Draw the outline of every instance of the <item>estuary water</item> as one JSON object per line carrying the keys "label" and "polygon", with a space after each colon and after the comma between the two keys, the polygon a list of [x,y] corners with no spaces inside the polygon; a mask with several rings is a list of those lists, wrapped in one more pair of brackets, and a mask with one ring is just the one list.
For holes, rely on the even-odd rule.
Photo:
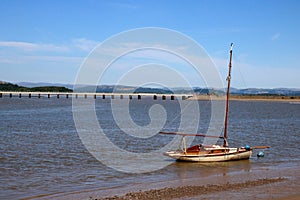
{"label": "estuary water", "polygon": [[[206,165],[195,163],[188,163],[174,162],[167,158],[163,158],[170,163],[164,168],[144,173],[127,173],[118,171],[113,168],[102,163],[92,156],[83,144],[77,132],[73,118],[72,107],[72,99],[60,98],[17,98],[1,97],[0,103],[0,199],[25,198],[87,190],[98,189],[120,188],[134,186],[138,184],[157,183],[176,180],[183,180],[195,178],[204,178],[233,173],[249,172],[261,169],[276,170],[287,167],[297,168],[300,163],[300,104],[285,102],[243,101],[231,101],[229,117],[229,146],[260,145],[268,145],[272,148],[263,151],[265,155],[262,159],[255,156],[258,151],[254,151],[250,160],[221,163]],[[145,153],[162,147],[170,141],[170,136],[154,135],[150,139],[144,138],[124,137],[124,132],[118,128],[111,113],[111,100],[118,106],[129,106],[129,112],[132,119],[139,127],[146,127],[151,121],[149,113],[152,106],[158,104],[166,109],[166,118],[163,129],[177,130],[182,111],[177,100],[154,100],[145,98],[141,100],[133,99],[128,105],[126,100],[114,99],[95,99],[95,109],[97,118],[110,141],[120,148],[128,151]],[[204,133],[209,129],[208,125],[211,118],[211,105],[209,101],[197,101],[200,111],[199,132]],[[203,138],[196,138],[194,143],[202,142]],[[145,165],[150,164],[145,157]],[[133,157],[129,162],[136,162]],[[115,155],[119,152],[110,152]]]}

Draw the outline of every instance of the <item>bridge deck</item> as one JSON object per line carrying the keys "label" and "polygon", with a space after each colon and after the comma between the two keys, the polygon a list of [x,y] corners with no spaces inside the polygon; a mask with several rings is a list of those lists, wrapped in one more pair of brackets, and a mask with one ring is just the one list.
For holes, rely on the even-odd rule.
{"label": "bridge deck", "polygon": [[184,100],[188,98],[194,96],[191,94],[167,94],[145,93],[98,93],[82,92],[78,93],[68,92],[29,92],[7,91],[0,91],[0,98],[4,97],[5,96],[9,96],[10,98],[18,96],[19,98],[24,97],[36,97],[40,98],[43,97],[47,97],[49,98],[55,96],[58,98],[63,97],[70,98],[68,97],[73,97],[77,98],[82,97],[86,98],[88,97],[92,97],[95,99],[100,97],[103,99],[108,98],[115,99],[113,98],[118,97],[121,99],[127,98],[131,99],[134,97],[138,99],[140,99],[143,97],[153,97],[154,100],[161,98],[162,100],[166,100],[168,98],[172,100],[176,99],[175,98]]}

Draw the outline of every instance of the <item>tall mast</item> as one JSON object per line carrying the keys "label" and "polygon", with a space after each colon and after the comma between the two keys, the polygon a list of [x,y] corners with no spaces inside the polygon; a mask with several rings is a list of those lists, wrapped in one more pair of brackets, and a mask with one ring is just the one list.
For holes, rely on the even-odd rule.
{"label": "tall mast", "polygon": [[225,115],[224,132],[224,142],[223,146],[226,147],[228,146],[227,140],[227,136],[228,120],[229,103],[230,89],[231,74],[232,60],[232,53],[233,43],[231,43],[230,54],[230,59],[228,67],[229,67],[228,75],[226,81],[227,79],[227,86],[226,103],[226,110]]}

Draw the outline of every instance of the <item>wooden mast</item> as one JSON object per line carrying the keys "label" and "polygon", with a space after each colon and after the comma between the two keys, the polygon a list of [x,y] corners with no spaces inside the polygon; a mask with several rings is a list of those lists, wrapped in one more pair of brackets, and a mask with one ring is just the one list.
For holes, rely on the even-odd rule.
{"label": "wooden mast", "polygon": [[228,64],[229,69],[227,79],[226,79],[228,84],[227,85],[226,103],[225,119],[224,128],[224,142],[223,146],[226,147],[228,146],[227,140],[227,136],[228,120],[229,103],[230,89],[231,74],[232,60],[232,53],[233,43],[231,43],[230,53],[230,57],[229,66]]}

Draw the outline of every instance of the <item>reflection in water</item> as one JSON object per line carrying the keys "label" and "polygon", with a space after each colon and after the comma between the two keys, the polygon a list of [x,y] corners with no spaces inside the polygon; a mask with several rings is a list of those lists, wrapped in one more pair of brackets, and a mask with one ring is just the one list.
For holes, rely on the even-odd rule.
{"label": "reflection in water", "polygon": [[178,178],[183,184],[186,179],[199,178],[204,178],[212,176],[225,176],[229,173],[251,172],[251,161],[249,160],[240,160],[240,161],[218,162],[207,163],[189,162],[175,162],[172,164],[168,166],[168,170],[173,171],[177,178]]}

